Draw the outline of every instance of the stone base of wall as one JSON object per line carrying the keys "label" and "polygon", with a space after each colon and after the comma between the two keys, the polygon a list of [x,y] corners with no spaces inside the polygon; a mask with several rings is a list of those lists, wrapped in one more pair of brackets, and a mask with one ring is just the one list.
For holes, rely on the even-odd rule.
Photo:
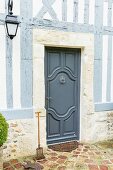
{"label": "stone base of wall", "polygon": [[[35,117],[34,119],[22,120],[16,120],[8,121],[9,125],[9,131],[7,143],[4,146],[3,155],[3,159],[6,160],[12,159],[25,156],[34,155],[36,154],[36,149],[38,145],[38,138],[37,120]],[[83,142],[91,143],[92,141],[93,143],[95,142],[104,140],[113,139],[113,112],[95,112],[93,113],[87,113],[87,115],[81,115],[81,121],[85,123],[84,126],[85,127],[83,131],[81,127],[81,134],[80,141]],[[47,147],[46,142],[46,118],[47,117],[43,116],[41,117],[40,117],[41,137],[41,145],[44,149],[45,152]],[[2,164],[2,159],[0,159],[0,170],[1,170]],[[0,156],[2,155],[2,151],[0,149]],[[80,125],[83,126],[83,124]]]}
{"label": "stone base of wall", "polygon": [[[38,138],[37,125],[37,121],[34,117],[34,119],[22,120],[16,120],[8,121],[9,125],[9,131],[7,143],[4,145],[3,154],[4,152],[3,156],[5,160],[14,159],[20,157],[32,155],[35,155],[36,153],[36,149],[38,146]],[[40,124],[41,128],[41,147],[42,145],[45,149],[46,147],[46,141],[44,140],[46,135],[44,131],[45,131],[45,117],[41,117],[40,120],[41,120]]]}
{"label": "stone base of wall", "polygon": [[107,123],[108,135],[108,139],[113,139],[113,112],[109,112],[108,114],[107,112]]}
{"label": "stone base of wall", "polygon": [[84,136],[86,136],[85,140],[86,142],[90,141],[88,142],[95,142],[99,141],[106,140],[108,135],[107,124],[107,112],[96,112],[92,113],[88,113],[87,116],[87,120],[86,131],[86,135],[84,133]]}
{"label": "stone base of wall", "polygon": [[83,123],[83,124],[80,125],[82,126],[84,123],[84,129],[83,131],[81,127],[81,143],[82,142],[87,142],[92,143],[105,140],[112,139],[113,139],[113,112],[107,111],[103,111],[105,112],[98,112],[90,113],[86,113],[88,114],[84,116],[83,115],[81,119]]}
{"label": "stone base of wall", "polygon": [[3,170],[3,147],[0,147],[0,170]]}

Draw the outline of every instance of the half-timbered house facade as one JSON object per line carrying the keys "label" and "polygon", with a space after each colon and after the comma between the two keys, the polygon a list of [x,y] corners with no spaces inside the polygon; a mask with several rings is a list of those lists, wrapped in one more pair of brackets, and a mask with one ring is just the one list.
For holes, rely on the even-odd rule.
{"label": "half-timbered house facade", "polygon": [[0,85],[0,111],[6,118],[9,124],[9,133],[8,140],[4,149],[4,157],[8,159],[16,156],[34,154],[37,146],[37,120],[34,112],[40,111],[41,131],[41,144],[45,149],[49,143],[50,144],[75,140],[86,142],[93,142],[107,139],[113,137],[113,61],[113,0],[14,0],[14,5],[13,10],[14,14],[19,16],[20,23],[17,35],[12,41],[6,35],[4,24],[5,17],[7,14],[7,6],[8,0],[0,0]]}

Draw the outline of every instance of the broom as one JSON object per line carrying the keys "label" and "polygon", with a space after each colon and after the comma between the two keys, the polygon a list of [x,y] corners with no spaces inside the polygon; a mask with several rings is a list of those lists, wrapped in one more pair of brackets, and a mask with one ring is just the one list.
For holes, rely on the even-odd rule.
{"label": "broom", "polygon": [[46,158],[45,157],[43,153],[43,149],[44,148],[40,147],[40,113],[42,112],[37,112],[36,115],[38,119],[38,148],[36,150],[36,159],[38,160]]}

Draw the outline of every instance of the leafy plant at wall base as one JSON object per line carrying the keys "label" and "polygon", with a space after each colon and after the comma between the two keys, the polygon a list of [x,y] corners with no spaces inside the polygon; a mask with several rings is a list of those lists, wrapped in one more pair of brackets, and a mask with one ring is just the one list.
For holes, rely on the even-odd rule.
{"label": "leafy plant at wall base", "polygon": [[6,142],[8,134],[8,122],[7,124],[6,120],[0,112],[0,147]]}

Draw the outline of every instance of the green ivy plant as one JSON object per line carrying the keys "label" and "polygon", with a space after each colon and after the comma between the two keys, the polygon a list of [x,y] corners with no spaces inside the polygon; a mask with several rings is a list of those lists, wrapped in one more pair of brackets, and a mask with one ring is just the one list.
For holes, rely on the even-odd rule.
{"label": "green ivy plant", "polygon": [[2,114],[0,112],[0,147],[6,142],[8,135],[8,122],[7,124],[6,120]]}

